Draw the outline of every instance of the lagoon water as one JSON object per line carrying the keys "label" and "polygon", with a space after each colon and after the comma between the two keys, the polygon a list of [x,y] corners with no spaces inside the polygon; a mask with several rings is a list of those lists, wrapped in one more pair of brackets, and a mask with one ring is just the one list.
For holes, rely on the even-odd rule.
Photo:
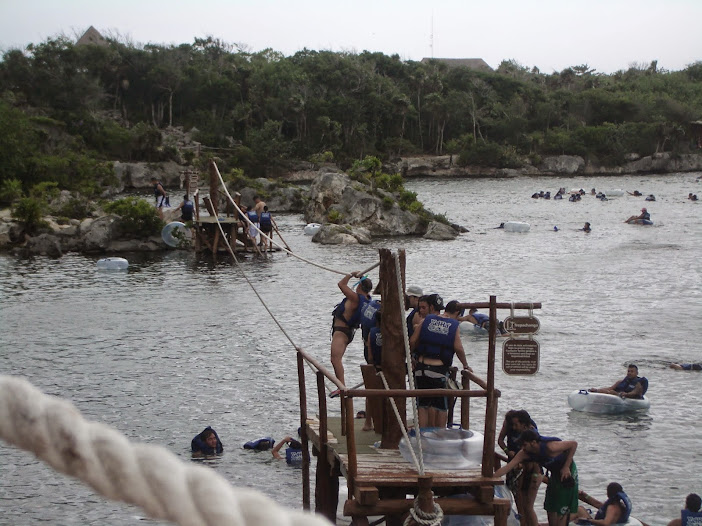
{"label": "lagoon water", "polygon": [[[302,232],[305,223],[299,215],[277,216],[283,235],[296,252],[332,268],[349,271],[365,268],[377,260],[377,247],[406,248],[408,283],[441,293],[445,300],[485,301],[493,294],[501,301],[541,301],[540,368],[535,376],[506,376],[498,347],[496,385],[502,391],[497,425],[507,409],[525,408],[533,415],[542,433],[579,441],[576,458],[583,490],[602,499],[607,482],[618,480],[633,499],[634,515],[654,526],[663,525],[678,515],[687,492],[702,492],[702,443],[698,425],[702,393],[702,373],[672,371],[670,361],[701,361],[702,322],[702,204],[686,200],[689,192],[702,194],[699,173],[652,176],[446,180],[412,180],[408,185],[428,207],[471,230],[450,243],[410,238],[375,240],[372,246],[331,247],[315,245]],[[246,440],[269,435],[279,439],[296,431],[299,422],[294,351],[268,316],[236,267],[224,257],[216,263],[187,252],[174,251],[155,255],[129,254],[129,272],[96,271],[96,257],[70,254],[60,259],[0,257],[0,373],[24,376],[43,391],[70,400],[88,418],[114,426],[131,440],[161,445],[190,463],[189,440],[208,424],[216,428],[225,446],[225,454],[207,464],[237,487],[254,487],[289,507],[301,507],[300,471],[272,458],[240,448]],[[81,483],[54,472],[29,454],[2,444],[0,450],[0,524],[129,525],[148,523],[140,509],[102,499]],[[336,284],[340,277],[280,253],[265,261],[248,257],[242,268],[295,341],[328,365],[330,312],[340,297]],[[573,412],[565,403],[573,389],[609,385],[623,376],[628,362],[635,362],[650,380],[651,409],[645,414],[602,416]],[[602,202],[587,194],[577,203],[529,198],[533,192],[561,187],[637,190],[658,200],[647,204],[642,197],[625,196]],[[478,374],[485,375],[487,337],[463,335],[469,361]],[[348,384],[360,382],[361,343],[356,339],[345,355]],[[646,228],[622,223],[646,205],[656,225]],[[501,221],[529,221],[532,230],[523,234],[494,229]],[[482,431],[482,404],[473,401],[473,425]],[[577,231],[587,221],[592,224],[592,233]],[[543,521],[542,491],[536,504]]]}

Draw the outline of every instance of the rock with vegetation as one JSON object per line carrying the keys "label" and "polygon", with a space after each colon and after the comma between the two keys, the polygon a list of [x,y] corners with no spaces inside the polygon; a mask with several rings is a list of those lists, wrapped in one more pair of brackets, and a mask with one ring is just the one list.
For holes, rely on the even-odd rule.
{"label": "rock with vegetation", "polygon": [[423,205],[416,200],[416,193],[404,190],[401,174],[390,175],[380,172],[380,161],[374,157],[368,157],[353,166],[349,175],[341,173],[321,171],[311,186],[309,200],[305,209],[305,218],[307,222],[340,224],[366,227],[375,236],[402,235],[424,235],[431,221],[449,222],[442,216],[435,215],[424,209]]}
{"label": "rock with vegetation", "polygon": [[426,239],[439,240],[453,240],[460,234],[457,230],[451,226],[433,220],[427,227],[427,231],[422,237]]}

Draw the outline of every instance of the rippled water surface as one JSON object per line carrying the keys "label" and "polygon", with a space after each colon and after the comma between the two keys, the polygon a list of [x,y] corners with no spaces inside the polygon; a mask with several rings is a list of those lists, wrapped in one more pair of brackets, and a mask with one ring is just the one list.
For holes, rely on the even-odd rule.
{"label": "rippled water surface", "polygon": [[[496,384],[502,391],[498,420],[510,408],[527,408],[543,433],[579,441],[576,457],[583,489],[602,498],[607,482],[618,480],[633,499],[636,517],[659,526],[676,517],[687,492],[702,492],[702,445],[697,424],[702,395],[702,373],[675,372],[666,366],[672,361],[702,361],[701,205],[686,200],[688,192],[702,193],[697,173],[654,176],[453,180],[414,180],[408,185],[428,207],[471,229],[451,243],[410,238],[376,240],[372,246],[330,247],[313,244],[302,234],[303,218],[295,215],[277,217],[284,236],[296,252],[335,269],[356,270],[374,263],[378,247],[406,248],[408,282],[442,294],[445,300],[486,301],[491,293],[501,301],[541,301],[541,361],[538,375],[519,377],[502,374],[499,349]],[[97,272],[94,257],[70,254],[60,259],[0,257],[0,373],[24,376],[45,392],[71,400],[86,417],[114,426],[131,440],[160,445],[189,462],[189,440],[207,425],[215,426],[225,446],[225,455],[208,464],[235,485],[257,488],[288,507],[301,506],[300,470],[240,447],[248,440],[267,435],[279,439],[298,428],[295,355],[238,271],[226,258],[216,263],[183,251],[155,255],[129,254],[129,272]],[[144,521],[141,510],[102,499],[78,482],[52,471],[27,453],[2,445],[0,449],[0,524],[136,524]],[[340,295],[336,286],[339,277],[280,253],[267,260],[247,259],[243,267],[265,301],[296,342],[328,365],[330,312]],[[624,374],[628,362],[635,362],[650,380],[651,410],[641,415],[596,416],[570,411],[565,398],[575,388],[610,385]],[[629,196],[601,202],[588,195],[580,202],[531,200],[533,191],[572,188],[622,189],[657,195],[654,204]],[[464,343],[473,369],[484,375],[487,339],[465,334]],[[345,357],[349,385],[360,381],[361,343],[356,339]],[[630,226],[622,221],[647,206],[655,223],[653,227]],[[531,223],[531,231],[520,235],[493,228],[509,219]],[[482,428],[480,405],[474,401],[474,426]],[[586,220],[592,224],[592,234],[577,231]]]}

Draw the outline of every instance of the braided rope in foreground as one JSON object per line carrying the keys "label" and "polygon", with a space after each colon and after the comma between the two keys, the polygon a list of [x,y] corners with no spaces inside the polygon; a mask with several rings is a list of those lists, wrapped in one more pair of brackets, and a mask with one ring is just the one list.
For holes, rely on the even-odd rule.
{"label": "braided rope in foreground", "polygon": [[72,404],[64,400],[46,395],[22,378],[0,375],[0,438],[12,445],[29,451],[58,471],[78,478],[106,497],[139,506],[152,518],[165,519],[183,526],[242,526],[255,525],[330,526],[326,519],[305,512],[286,509],[256,490],[235,488],[212,469],[186,463],[165,449],[157,446],[131,443],[124,435],[106,425],[86,420]]}
{"label": "braided rope in foreground", "polygon": [[438,504],[434,501],[434,509],[432,513],[423,512],[419,507],[417,497],[415,499],[413,508],[409,510],[409,515],[405,520],[403,526],[408,526],[412,524],[412,521],[417,524],[424,526],[439,526],[443,519],[444,515],[443,511]]}

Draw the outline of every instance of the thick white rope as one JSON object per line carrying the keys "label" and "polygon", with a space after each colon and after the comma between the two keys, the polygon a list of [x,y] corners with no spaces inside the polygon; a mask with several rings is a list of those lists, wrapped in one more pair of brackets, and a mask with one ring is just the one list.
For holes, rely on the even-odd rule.
{"label": "thick white rope", "polygon": [[[409,436],[400,416],[394,397],[389,397],[390,402],[403,435],[403,436],[407,443],[412,458],[419,475],[424,475],[424,466],[418,459],[411,444]],[[381,378],[385,389],[389,391],[389,386],[385,377],[382,371],[379,371],[378,374]],[[417,441],[419,442],[421,437],[417,433]]]}
{"label": "thick white rope", "polygon": [[444,514],[440,506],[434,501],[434,509],[432,513],[423,512],[419,507],[418,502],[418,498],[415,499],[413,508],[409,510],[409,514],[404,522],[404,526],[408,526],[412,524],[412,521],[423,526],[439,526],[443,520]]}
{"label": "thick white rope", "polygon": [[[406,318],[402,314],[404,311],[404,289],[402,283],[401,271],[399,258],[399,254],[395,252],[394,257],[398,294],[398,298],[400,303],[401,323],[403,331],[403,338],[405,349],[407,372],[408,370],[408,382],[411,390],[415,390],[415,385],[411,359],[411,353]],[[423,453],[421,442],[421,431],[419,424],[417,401],[417,397],[412,397],[412,401],[413,417],[416,429],[416,433],[418,447],[419,463],[421,469],[420,474],[424,474]],[[408,440],[408,445],[411,445]]]}
{"label": "thick white rope", "polygon": [[305,512],[285,509],[261,493],[250,489],[235,488],[214,470],[182,461],[164,448],[143,444],[131,444],[124,435],[104,424],[85,420],[77,409],[67,401],[44,394],[24,379],[0,375],[0,437],[10,444],[31,452],[58,471],[78,478],[106,497],[139,506],[152,518],[163,519],[185,526],[251,526],[267,525],[322,526],[331,524],[325,519]]}

